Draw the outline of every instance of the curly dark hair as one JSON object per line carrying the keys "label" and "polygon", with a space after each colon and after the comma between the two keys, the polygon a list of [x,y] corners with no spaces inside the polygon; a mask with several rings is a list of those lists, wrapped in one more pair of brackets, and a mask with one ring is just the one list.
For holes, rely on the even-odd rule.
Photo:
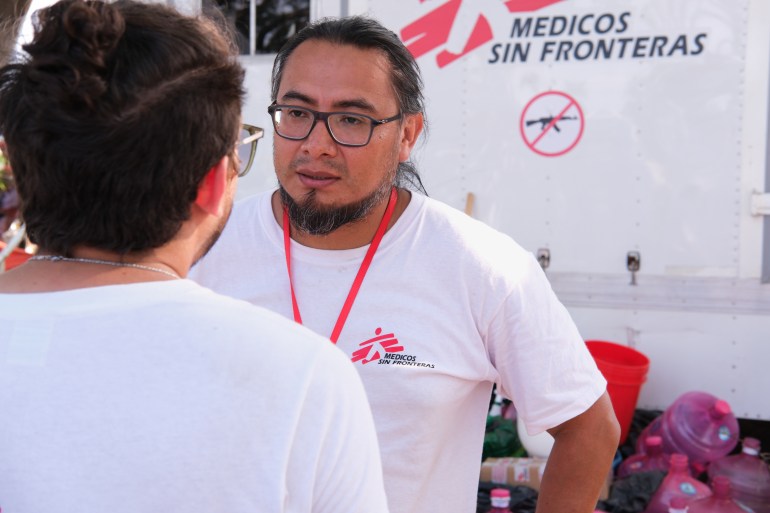
{"label": "curly dark hair", "polygon": [[173,238],[189,215],[201,179],[222,157],[232,153],[238,131],[243,100],[243,70],[237,60],[237,50],[222,25],[213,19],[188,17],[162,5],[123,0],[108,4],[102,1],[64,0],[37,12],[34,40],[23,47],[28,58],[0,69],[0,133],[4,134],[22,205],[21,210],[30,238],[45,251],[70,256],[74,247],[82,245],[124,254],[159,247]]}
{"label": "curly dark hair", "polygon": [[[272,71],[271,92],[271,100],[276,101],[283,73],[287,60],[301,43],[311,40],[319,40],[340,45],[348,45],[363,49],[373,49],[383,52],[387,57],[390,64],[390,78],[401,112],[405,114],[423,114],[426,130],[427,122],[423,92],[423,83],[419,66],[412,55],[395,33],[391,31],[372,18],[361,16],[350,16],[341,18],[324,18],[306,26],[287,41],[277,54]],[[398,185],[412,188],[426,193],[418,172],[413,162],[408,161],[399,163],[396,178]]]}

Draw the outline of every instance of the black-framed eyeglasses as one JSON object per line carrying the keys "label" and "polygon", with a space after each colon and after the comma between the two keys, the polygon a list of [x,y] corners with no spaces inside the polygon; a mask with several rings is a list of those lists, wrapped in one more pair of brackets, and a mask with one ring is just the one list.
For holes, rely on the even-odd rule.
{"label": "black-framed eyeglasses", "polygon": [[264,129],[248,124],[242,124],[236,144],[239,163],[238,176],[243,177],[249,172],[255,156],[258,142],[264,135]]}
{"label": "black-framed eyeglasses", "polygon": [[293,140],[303,140],[307,138],[319,120],[324,122],[329,133],[336,143],[345,146],[358,147],[367,145],[370,141],[374,128],[402,118],[402,113],[383,119],[376,119],[363,114],[346,112],[321,112],[302,107],[272,104],[267,109],[272,118],[276,134],[286,139]]}

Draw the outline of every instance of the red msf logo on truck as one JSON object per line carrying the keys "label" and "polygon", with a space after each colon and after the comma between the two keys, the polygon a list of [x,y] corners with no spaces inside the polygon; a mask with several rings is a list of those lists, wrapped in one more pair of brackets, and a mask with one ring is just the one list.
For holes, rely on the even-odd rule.
{"label": "red msf logo on truck", "polygon": [[[445,45],[449,40],[453,29],[456,25],[458,16],[463,0],[449,0],[405,27],[401,31],[401,37],[412,54],[416,58]],[[439,52],[436,56],[436,61],[440,69],[444,67],[489,41],[493,39],[493,31],[482,5],[497,1],[510,13],[535,11],[563,0],[489,0],[482,2],[475,0],[467,0],[464,7],[472,5],[475,9],[475,21],[470,28],[470,33],[460,53],[454,53],[446,49]]]}

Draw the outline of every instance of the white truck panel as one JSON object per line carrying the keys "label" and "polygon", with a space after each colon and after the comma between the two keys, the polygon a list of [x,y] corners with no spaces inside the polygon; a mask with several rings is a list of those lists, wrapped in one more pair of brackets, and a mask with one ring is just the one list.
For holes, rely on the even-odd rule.
{"label": "white truck panel", "polygon": [[625,344],[651,357],[651,364],[646,383],[642,386],[637,407],[649,409],[663,409],[684,392],[695,390],[707,391],[727,401],[737,416],[742,418],[766,420],[770,401],[767,393],[770,389],[770,375],[767,371],[767,319],[762,316],[734,314],[715,314],[705,315],[699,312],[634,310],[628,309],[607,309],[572,307],[570,312],[584,335],[600,334],[603,339]]}
{"label": "white truck panel", "polygon": [[[683,391],[700,389],[726,398],[739,416],[770,421],[770,373],[770,285],[759,282],[764,273],[770,275],[770,223],[761,214],[768,190],[768,96],[770,71],[770,3],[765,0],[579,0],[547,1],[375,0],[311,1],[312,18],[369,12],[413,46],[428,45],[418,57],[425,81],[430,132],[426,142],[418,146],[415,157],[430,195],[463,210],[469,192],[475,195],[473,215],[509,235],[534,253],[544,247],[552,253],[547,275],[586,339],[602,339],[632,345],[652,359],[647,382],[642,388],[639,407],[663,409]],[[244,57],[250,94],[244,118],[261,126],[270,127],[267,108],[271,57]],[[271,135],[268,129],[253,174],[241,183],[240,197],[274,185],[270,153]],[[585,20],[586,33],[547,33],[556,18]],[[446,63],[448,53],[461,54],[482,20],[490,37],[461,57]],[[641,266],[633,286],[626,266],[628,251],[640,252]],[[550,93],[564,92],[579,105],[561,113],[559,97]],[[514,12],[525,3],[543,6],[530,12]],[[561,115],[555,126],[536,120]],[[596,49],[615,41],[610,55]],[[619,39],[630,39],[621,58]],[[578,139],[571,149],[563,140]],[[547,19],[538,30],[538,17]]]}

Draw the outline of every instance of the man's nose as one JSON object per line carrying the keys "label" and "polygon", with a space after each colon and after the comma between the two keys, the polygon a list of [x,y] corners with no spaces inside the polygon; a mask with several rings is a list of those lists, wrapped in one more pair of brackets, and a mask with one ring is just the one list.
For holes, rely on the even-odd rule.
{"label": "man's nose", "polygon": [[303,142],[303,150],[314,156],[321,156],[325,155],[332,156],[336,155],[337,149],[337,144],[333,138],[324,121],[319,119],[315,124],[307,138]]}

